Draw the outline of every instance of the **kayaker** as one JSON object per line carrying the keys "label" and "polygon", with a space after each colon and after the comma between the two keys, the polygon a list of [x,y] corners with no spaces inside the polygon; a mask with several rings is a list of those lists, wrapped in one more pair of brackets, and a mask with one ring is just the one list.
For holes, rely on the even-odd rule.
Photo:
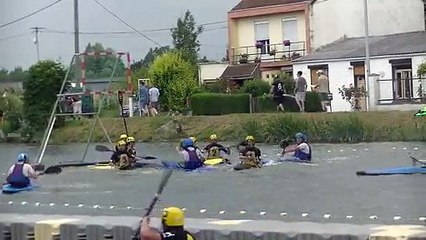
{"label": "kayaker", "polygon": [[120,140],[117,145],[117,150],[112,154],[111,159],[112,164],[119,168],[118,169],[122,170],[126,169],[130,167],[130,163],[127,148],[127,144],[124,140]]}
{"label": "kayaker", "polygon": [[307,143],[307,138],[304,134],[299,132],[295,136],[296,141],[297,145],[284,148],[283,149],[282,156],[283,156],[287,153],[295,152],[294,153],[293,158],[295,158],[295,160],[304,161],[311,161],[312,155],[312,149],[308,142]]}
{"label": "kayaker", "polygon": [[163,210],[162,217],[162,232],[159,232],[155,229],[149,226],[150,221],[150,217],[144,217],[141,223],[141,230],[140,235],[142,240],[195,240],[195,237],[185,230],[184,225],[184,212],[180,208],[174,207],[168,207]]}
{"label": "kayaker", "polygon": [[188,138],[183,141],[183,145],[181,149],[177,149],[184,159],[184,164],[183,168],[187,170],[194,170],[205,165],[202,163],[206,160],[205,159],[202,153],[199,149],[194,148],[192,140]]}
{"label": "kayaker", "polygon": [[255,146],[255,138],[250,135],[246,137],[245,141],[247,142],[247,146],[240,152],[240,156],[239,157],[241,160],[240,166],[237,167],[237,169],[235,167],[233,168],[237,170],[238,170],[255,167],[261,167],[261,153],[260,149]]}
{"label": "kayaker", "polygon": [[115,149],[115,151],[118,151],[118,142],[121,141],[125,141],[125,143],[128,137],[126,134],[122,134],[117,142]]}
{"label": "kayaker", "polygon": [[39,174],[38,174],[28,162],[29,159],[27,154],[25,153],[20,153],[17,158],[17,163],[11,166],[7,174],[7,183],[11,185],[12,187],[17,188],[23,188],[28,186],[31,184],[30,179],[30,178],[35,179],[37,179]]}
{"label": "kayaker", "polygon": [[218,158],[228,159],[227,155],[229,154],[229,149],[225,148],[223,145],[218,142],[218,138],[216,134],[211,134],[209,140],[210,138],[210,143],[202,150],[207,152],[207,159],[211,159]]}
{"label": "kayaker", "polygon": [[131,162],[135,161],[136,160],[136,156],[137,154],[135,148],[135,141],[134,137],[129,136],[126,140],[127,145],[128,157],[129,157]]}

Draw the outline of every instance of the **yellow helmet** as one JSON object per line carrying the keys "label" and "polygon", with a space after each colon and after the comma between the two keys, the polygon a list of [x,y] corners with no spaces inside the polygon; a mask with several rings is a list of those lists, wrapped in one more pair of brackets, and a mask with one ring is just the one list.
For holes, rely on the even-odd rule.
{"label": "yellow helmet", "polygon": [[246,141],[255,141],[255,138],[252,136],[250,135],[246,137]]}
{"label": "yellow helmet", "polygon": [[129,137],[125,134],[121,134],[123,135],[120,135],[120,140],[125,140]]}
{"label": "yellow helmet", "polygon": [[126,142],[124,140],[120,140],[119,142],[118,140],[118,146],[122,146],[126,145]]}
{"label": "yellow helmet", "polygon": [[172,227],[177,227],[184,226],[184,213],[182,210],[182,209],[175,207],[169,207],[164,209],[163,208],[162,222],[165,226]]}
{"label": "yellow helmet", "polygon": [[127,142],[128,143],[132,142],[136,142],[135,141],[134,137],[127,137],[126,143]]}
{"label": "yellow helmet", "polygon": [[212,134],[211,136],[210,134],[210,140],[217,140],[217,135],[216,134]]}
{"label": "yellow helmet", "polygon": [[190,137],[190,139],[194,142],[192,143],[196,143],[197,139],[194,137]]}

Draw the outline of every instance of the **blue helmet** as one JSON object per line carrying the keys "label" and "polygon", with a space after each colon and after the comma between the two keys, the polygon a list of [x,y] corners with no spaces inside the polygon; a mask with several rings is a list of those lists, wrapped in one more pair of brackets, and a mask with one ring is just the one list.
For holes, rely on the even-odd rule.
{"label": "blue helmet", "polygon": [[20,153],[17,158],[18,163],[19,162],[26,161],[28,160],[28,155],[25,153]]}
{"label": "blue helmet", "polygon": [[189,147],[193,146],[193,141],[189,138],[187,138],[183,140],[183,145],[182,143],[183,147]]}
{"label": "blue helmet", "polygon": [[296,139],[300,139],[304,141],[306,141],[306,137],[302,132],[301,134],[300,132],[296,134],[295,137]]}

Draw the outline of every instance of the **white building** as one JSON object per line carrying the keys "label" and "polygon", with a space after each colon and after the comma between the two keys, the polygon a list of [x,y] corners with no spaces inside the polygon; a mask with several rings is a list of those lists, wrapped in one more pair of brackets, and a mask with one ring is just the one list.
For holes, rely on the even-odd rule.
{"label": "white building", "polygon": [[207,83],[211,83],[217,81],[221,76],[229,64],[225,63],[199,63],[198,66],[199,84],[201,85]]}
{"label": "white building", "polygon": [[[380,110],[417,110],[421,107],[421,103],[425,104],[426,88],[426,79],[421,79],[417,74],[417,69],[420,64],[426,60],[426,31],[415,32],[371,37],[370,41],[371,69],[371,74],[378,74],[374,77],[370,77],[367,88],[369,97],[363,104],[364,110],[367,109],[371,111]],[[331,103],[332,111],[350,111],[351,107],[349,103],[340,96],[338,89],[344,85],[349,86],[351,83],[358,87],[365,86],[365,71],[364,67],[365,53],[365,47],[364,37],[344,39],[325,46],[309,55],[295,60],[293,67],[295,75],[298,71],[302,71],[304,76],[311,85],[316,85],[318,76],[315,71],[322,70],[329,76],[329,88],[334,98]],[[423,86],[422,92],[419,91],[420,86]]]}
{"label": "white building", "polygon": [[[309,7],[310,43],[311,49],[316,49],[326,44],[328,44],[344,37],[351,38],[365,36],[364,27],[364,0],[313,0]],[[425,31],[426,0],[368,0],[369,31],[369,35],[374,36],[419,31]]]}

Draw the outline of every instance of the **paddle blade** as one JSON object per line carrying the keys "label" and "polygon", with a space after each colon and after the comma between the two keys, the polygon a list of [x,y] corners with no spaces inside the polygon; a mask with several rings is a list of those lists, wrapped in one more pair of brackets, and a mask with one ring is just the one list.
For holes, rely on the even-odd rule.
{"label": "paddle blade", "polygon": [[118,94],[118,100],[121,107],[123,104],[123,95],[122,91],[118,91],[117,96]]}
{"label": "paddle blade", "polygon": [[140,157],[147,160],[152,160],[157,159],[157,157],[148,155],[149,156],[147,156]]}
{"label": "paddle blade", "polygon": [[51,166],[49,167],[42,173],[47,174],[58,174],[62,172],[62,168],[59,166]]}
{"label": "paddle blade", "polygon": [[114,150],[109,149],[107,146],[101,145],[96,145],[95,149],[96,151],[105,152],[111,152]]}
{"label": "paddle blade", "polygon": [[165,171],[162,179],[159,186],[157,193],[159,196],[163,191],[165,186],[167,185],[168,181],[170,178],[173,172],[174,171],[170,169]]}
{"label": "paddle blade", "polygon": [[45,170],[45,165],[41,164],[37,164],[32,166],[35,171],[37,171],[41,172]]}

